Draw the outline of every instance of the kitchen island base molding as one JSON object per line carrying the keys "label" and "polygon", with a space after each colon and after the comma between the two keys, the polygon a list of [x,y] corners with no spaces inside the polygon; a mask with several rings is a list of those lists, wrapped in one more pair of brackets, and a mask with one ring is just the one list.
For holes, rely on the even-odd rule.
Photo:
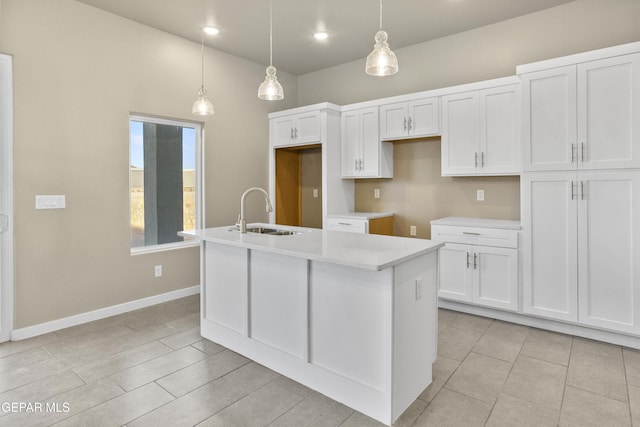
{"label": "kitchen island base molding", "polygon": [[203,337],[222,345],[387,425],[391,425],[432,381],[432,365],[436,357],[437,328],[436,287],[437,251],[431,251],[379,271],[365,269],[205,241],[202,246],[203,276],[201,333]]}

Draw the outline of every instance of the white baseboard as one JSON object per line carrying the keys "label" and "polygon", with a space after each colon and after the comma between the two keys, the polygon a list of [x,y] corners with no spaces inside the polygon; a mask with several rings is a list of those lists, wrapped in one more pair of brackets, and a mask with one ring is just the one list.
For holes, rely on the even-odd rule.
{"label": "white baseboard", "polygon": [[441,308],[447,309],[504,321],[575,336],[609,343],[636,349],[640,349],[640,337],[601,329],[542,318],[521,313],[515,313],[458,302],[439,298],[438,305]]}
{"label": "white baseboard", "polygon": [[59,319],[23,328],[13,330],[11,333],[11,340],[16,341],[25,339],[52,332],[58,330],[70,327],[113,316],[162,303],[200,293],[200,286],[194,286],[186,288],[120,304],[88,312]]}

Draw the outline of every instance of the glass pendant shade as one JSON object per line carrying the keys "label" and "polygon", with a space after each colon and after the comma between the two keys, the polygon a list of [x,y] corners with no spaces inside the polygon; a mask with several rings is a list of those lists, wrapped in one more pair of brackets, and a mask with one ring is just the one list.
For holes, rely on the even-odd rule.
{"label": "glass pendant shade", "polygon": [[387,31],[379,30],[375,36],[375,43],[373,51],[367,57],[365,68],[366,73],[373,76],[388,76],[397,73],[399,68],[397,59],[395,53],[389,48]]}
{"label": "glass pendant shade", "polygon": [[260,85],[258,91],[258,98],[264,100],[282,100],[284,97],[284,93],[282,85],[278,82],[276,74],[276,69],[273,65],[273,36],[272,1],[270,0],[269,3],[269,54],[270,58],[269,65],[266,69],[266,76],[264,81]]}
{"label": "glass pendant shade", "polygon": [[204,85],[204,29],[201,29],[201,86],[198,92],[197,98],[192,107],[192,114],[204,116],[209,115],[214,115],[214,110],[213,105],[207,97],[207,92]]}
{"label": "glass pendant shade", "polygon": [[278,82],[276,74],[276,68],[271,65],[266,68],[266,76],[264,80],[259,87],[258,92],[258,98],[265,100],[281,100],[284,98],[284,94],[282,85]]}
{"label": "glass pendant shade", "polygon": [[209,99],[208,101],[206,89],[202,85],[199,91],[197,98],[193,105],[192,109],[192,113],[196,115],[214,115],[214,110],[213,105]]}

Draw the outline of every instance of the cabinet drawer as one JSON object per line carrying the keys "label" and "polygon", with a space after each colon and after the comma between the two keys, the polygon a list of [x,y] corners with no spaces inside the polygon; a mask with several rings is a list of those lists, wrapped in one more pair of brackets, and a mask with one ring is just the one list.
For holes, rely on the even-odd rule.
{"label": "cabinet drawer", "polygon": [[335,218],[327,218],[325,228],[329,230],[342,231],[361,233],[368,233],[368,220],[364,219],[361,220],[357,219]]}
{"label": "cabinet drawer", "polygon": [[431,239],[435,241],[465,244],[490,246],[508,248],[518,248],[518,231],[514,230],[487,228],[455,226],[432,225],[431,232]]}

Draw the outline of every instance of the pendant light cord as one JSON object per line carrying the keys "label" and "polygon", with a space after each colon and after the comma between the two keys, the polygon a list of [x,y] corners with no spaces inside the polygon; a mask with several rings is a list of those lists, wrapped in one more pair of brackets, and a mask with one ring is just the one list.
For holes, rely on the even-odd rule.
{"label": "pendant light cord", "polygon": [[269,15],[270,27],[269,31],[270,33],[269,37],[270,51],[270,66],[274,65],[273,64],[272,57],[272,0],[270,0],[269,3]]}
{"label": "pendant light cord", "polygon": [[379,3],[379,14],[380,30],[384,29],[383,28],[382,19],[382,0],[380,0]]}
{"label": "pendant light cord", "polygon": [[203,43],[204,37],[204,28],[201,28],[201,84],[203,89],[204,87],[204,41]]}

